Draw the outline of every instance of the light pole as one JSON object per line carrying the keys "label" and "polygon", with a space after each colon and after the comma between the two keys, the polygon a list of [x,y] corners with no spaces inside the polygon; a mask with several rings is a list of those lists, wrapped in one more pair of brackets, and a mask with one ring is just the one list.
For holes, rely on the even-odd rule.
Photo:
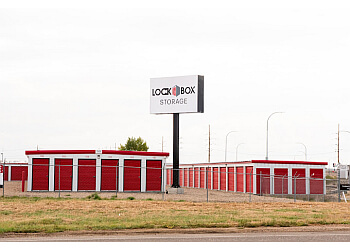
{"label": "light pole", "polygon": [[227,139],[229,134],[233,132],[238,132],[236,131],[231,131],[227,133],[226,137],[225,150],[225,161],[226,163],[227,155]]}
{"label": "light pole", "polygon": [[238,161],[238,147],[243,144],[245,143],[241,143],[237,145],[236,150],[236,161]]}
{"label": "light pole", "polygon": [[339,123],[338,126],[338,165],[340,163],[340,159],[339,154],[340,150],[339,146],[340,136],[339,137],[340,132],[343,132],[350,133],[350,131],[346,131],[346,130],[339,131]]}
{"label": "light pole", "polygon": [[305,156],[305,162],[307,159],[307,149],[305,145],[305,144],[299,142],[296,144],[300,144],[304,146],[305,150],[304,152]]}
{"label": "light pole", "polygon": [[268,160],[268,125],[269,119],[270,119],[272,115],[279,113],[285,113],[283,112],[275,112],[271,114],[270,115],[267,120],[267,129],[266,144],[266,160]]}

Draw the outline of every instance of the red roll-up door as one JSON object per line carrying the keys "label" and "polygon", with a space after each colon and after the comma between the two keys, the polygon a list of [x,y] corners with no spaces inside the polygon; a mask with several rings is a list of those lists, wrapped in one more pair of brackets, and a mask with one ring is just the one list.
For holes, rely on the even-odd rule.
{"label": "red roll-up door", "polygon": [[92,191],[96,190],[96,160],[94,159],[79,159],[78,162],[78,191]]}
{"label": "red roll-up door", "polygon": [[228,191],[234,191],[234,167],[228,167]]}
{"label": "red roll-up door", "polygon": [[73,159],[55,159],[55,177],[54,175],[55,181],[55,190],[72,190],[72,186],[73,166]]}
{"label": "red roll-up door", "polygon": [[277,194],[288,194],[288,169],[286,168],[275,168],[274,171],[274,193]]}
{"label": "red roll-up door", "polygon": [[193,168],[189,168],[189,187],[193,187]]}
{"label": "red roll-up door", "polygon": [[141,191],[141,160],[124,160],[124,191]]}
{"label": "red roll-up door", "polygon": [[323,169],[310,169],[310,194],[323,194],[324,185],[323,178]]}
{"label": "red roll-up door", "polygon": [[197,188],[199,187],[199,177],[200,173],[199,168],[194,168],[194,187]]}
{"label": "red roll-up door", "polygon": [[167,170],[166,172],[167,176],[167,185],[171,185],[171,178],[170,171],[172,170],[168,169]]}
{"label": "red roll-up door", "polygon": [[26,166],[20,166],[12,165],[11,168],[11,181],[18,181],[22,180],[22,171],[26,172],[25,173],[25,180],[27,180],[28,172],[28,167]]}
{"label": "red roll-up door", "polygon": [[188,187],[188,168],[185,168],[184,171],[184,187]]}
{"label": "red roll-up door", "polygon": [[4,181],[8,181],[8,168],[10,167],[6,166],[2,169],[4,169],[3,178],[4,176]]}
{"label": "red roll-up door", "polygon": [[253,192],[253,167],[247,166],[246,169],[246,176],[245,174],[246,182],[246,193],[250,193]]}
{"label": "red roll-up door", "polygon": [[101,162],[101,191],[113,191],[117,190],[117,182],[118,170],[119,160],[117,159],[102,159]]}
{"label": "red roll-up door", "polygon": [[[270,194],[270,168],[259,168],[257,169],[256,170],[256,180],[257,188],[256,186],[257,192],[257,194],[260,194],[260,187],[261,185],[262,194]],[[261,184],[260,182],[261,179]]]}
{"label": "red roll-up door", "polygon": [[212,189],[212,182],[213,168],[209,167],[207,167],[207,172],[208,176],[207,180],[208,180],[207,184],[207,188],[210,189]]}
{"label": "red roll-up door", "polygon": [[[305,173],[305,169],[292,169],[292,195],[293,193],[294,195],[296,190],[296,194],[302,194],[306,194],[306,184]],[[295,182],[296,184],[296,189],[295,191],[294,184]]]}
{"label": "red roll-up door", "polygon": [[184,176],[184,170],[181,168],[179,171],[179,184],[182,188],[184,185],[184,179],[183,174]]}
{"label": "red roll-up door", "polygon": [[226,191],[226,167],[220,167],[220,190],[225,191]]}
{"label": "red roll-up door", "polygon": [[146,163],[146,191],[161,191],[162,177],[162,161],[160,160],[147,160]]}
{"label": "red roll-up door", "polygon": [[236,170],[237,186],[237,187],[236,191],[239,192],[244,192],[244,167],[237,167]]}
{"label": "red roll-up door", "polygon": [[49,159],[46,159],[36,158],[32,160],[32,190],[35,191],[48,191],[49,189]]}
{"label": "red roll-up door", "polygon": [[206,182],[206,169],[203,167],[201,167],[200,170],[200,188],[206,188],[205,184]]}
{"label": "red roll-up door", "polygon": [[213,170],[213,188],[214,190],[218,190],[219,189],[218,184],[218,179],[219,177],[218,170],[219,172],[218,167],[214,167]]}

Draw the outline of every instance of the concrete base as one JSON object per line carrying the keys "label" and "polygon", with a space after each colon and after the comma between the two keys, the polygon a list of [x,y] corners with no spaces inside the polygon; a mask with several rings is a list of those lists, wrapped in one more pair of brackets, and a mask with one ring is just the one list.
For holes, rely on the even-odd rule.
{"label": "concrete base", "polygon": [[184,189],[182,188],[170,188],[166,191],[168,191],[168,194],[184,194]]}

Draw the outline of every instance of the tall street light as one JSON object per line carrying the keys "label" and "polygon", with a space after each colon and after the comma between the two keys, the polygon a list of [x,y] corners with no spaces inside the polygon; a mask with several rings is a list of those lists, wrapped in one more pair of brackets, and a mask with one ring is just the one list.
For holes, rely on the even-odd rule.
{"label": "tall street light", "polygon": [[307,159],[307,149],[305,145],[305,144],[299,142],[296,144],[300,144],[303,145],[305,149],[304,153],[305,157],[305,162]]}
{"label": "tall street light", "polygon": [[238,132],[236,131],[231,131],[227,133],[226,137],[225,150],[225,161],[226,163],[227,155],[227,138],[229,134],[233,132]]}
{"label": "tall street light", "polygon": [[236,161],[238,161],[238,147],[243,144],[245,143],[241,143],[237,145],[236,150]]}
{"label": "tall street light", "polygon": [[272,116],[275,114],[280,113],[285,113],[283,112],[276,112],[272,113],[268,118],[267,121],[267,129],[266,144],[266,160],[268,160],[268,124],[269,120],[271,117]]}

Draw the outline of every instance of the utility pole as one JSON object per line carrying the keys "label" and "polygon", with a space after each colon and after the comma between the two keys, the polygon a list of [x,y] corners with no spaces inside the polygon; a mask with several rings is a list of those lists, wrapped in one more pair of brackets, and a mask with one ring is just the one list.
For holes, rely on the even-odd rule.
{"label": "utility pole", "polygon": [[208,162],[210,162],[210,150],[211,152],[210,145],[210,124],[209,127],[209,147],[208,158]]}
{"label": "utility pole", "polygon": [[339,150],[340,152],[339,147],[339,132],[340,134],[339,127],[339,123],[338,125],[338,136],[337,141],[338,139],[337,148],[337,152],[338,164],[340,163],[339,154]]}

